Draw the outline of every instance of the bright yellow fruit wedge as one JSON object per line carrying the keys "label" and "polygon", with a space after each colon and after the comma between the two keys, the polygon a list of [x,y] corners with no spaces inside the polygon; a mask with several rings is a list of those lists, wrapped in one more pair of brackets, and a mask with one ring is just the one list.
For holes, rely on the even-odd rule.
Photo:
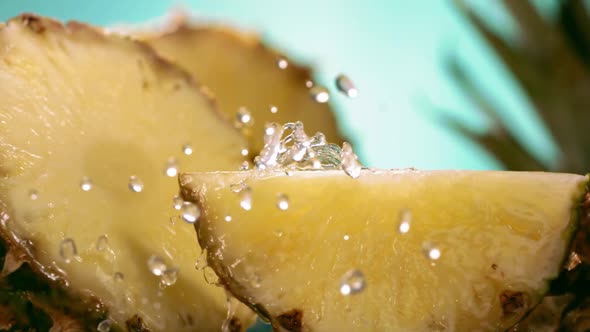
{"label": "bright yellow fruit wedge", "polygon": [[[128,39],[105,35],[93,28],[79,23],[63,24],[43,17],[24,15],[10,20],[0,28],[0,236],[2,279],[0,301],[18,316],[28,317],[30,326],[11,327],[42,331],[68,324],[86,331],[125,328],[131,331],[218,331],[226,317],[226,297],[223,289],[207,284],[195,266],[200,250],[194,238],[191,210],[178,205],[179,211],[173,209],[173,198],[178,192],[176,173],[182,170],[202,170],[237,169],[243,160],[239,150],[248,143],[216,110],[211,99],[203,93],[188,74],[158,57],[148,46]],[[236,331],[247,326],[243,313],[237,312],[230,324]],[[185,222],[178,215],[185,213]]]}
{"label": "bright yellow fruit wedge", "polygon": [[207,250],[208,262],[225,286],[239,299],[255,309],[279,331],[503,331],[517,323],[542,300],[549,290],[549,282],[561,273],[581,214],[581,202],[587,190],[588,179],[583,176],[567,174],[463,171],[365,170],[355,180],[339,170],[327,171],[294,171],[290,176],[282,172],[258,173],[250,172],[210,172],[181,174],[180,180],[183,196],[201,209],[201,217],[196,225],[200,244]]}
{"label": "bright yellow fruit wedge", "polygon": [[[282,123],[301,121],[306,124],[306,129],[312,134],[321,130],[329,141],[339,144],[343,141],[340,135],[334,115],[328,103],[318,103],[314,97],[318,99],[325,98],[326,94],[317,95],[307,86],[312,82],[310,70],[289,60],[262,44],[258,37],[223,27],[194,27],[181,23],[174,31],[157,36],[149,35],[146,41],[162,55],[186,69],[214,93],[221,109],[231,120],[242,126],[251,144],[250,151],[254,154],[262,149],[265,124],[273,122]],[[244,109],[250,112],[251,119],[243,116],[239,109]],[[239,120],[249,120],[244,123]]]}

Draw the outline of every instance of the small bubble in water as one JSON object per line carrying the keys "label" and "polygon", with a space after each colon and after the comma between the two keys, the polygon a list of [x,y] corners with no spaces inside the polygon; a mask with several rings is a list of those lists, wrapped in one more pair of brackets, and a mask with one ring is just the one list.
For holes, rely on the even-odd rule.
{"label": "small bubble in water", "polygon": [[244,107],[240,107],[237,112],[236,115],[236,124],[238,127],[247,126],[252,124],[253,120],[251,113],[248,109]]}
{"label": "small bubble in water", "polygon": [[183,220],[189,223],[194,223],[199,219],[200,215],[200,210],[197,205],[191,202],[184,202],[181,209],[182,215]]}
{"label": "small bubble in water", "polygon": [[171,286],[175,284],[177,280],[178,276],[178,272],[179,272],[177,268],[169,268],[164,271],[161,276],[161,285],[166,286]]}
{"label": "small bubble in water", "polygon": [[240,166],[240,170],[248,170],[250,167],[250,162],[246,160],[247,161],[242,162],[242,164]]}
{"label": "small bubble in water", "polygon": [[350,98],[354,98],[358,96],[358,90],[348,76],[344,75],[345,74],[341,74],[336,77],[336,85],[339,91],[344,94]]}
{"label": "small bubble in water", "polygon": [[113,276],[114,281],[122,281],[124,278],[124,274],[121,272],[115,272]]}
{"label": "small bubble in water", "polygon": [[59,251],[62,258],[66,263],[70,263],[77,255],[77,248],[75,243],[73,239],[69,238],[66,238],[61,242]]}
{"label": "small bubble in water", "polygon": [[408,233],[410,229],[410,224],[412,216],[411,211],[407,209],[403,209],[400,211],[399,220],[398,231],[403,234]]}
{"label": "small bubble in water", "polygon": [[184,202],[184,201],[179,195],[175,195],[173,198],[173,208],[177,210],[180,210]]}
{"label": "small bubble in water", "polygon": [[246,187],[239,193],[240,205],[243,209],[247,211],[251,210],[252,206],[252,198],[251,191],[249,187]]}
{"label": "small bubble in water", "polygon": [[38,198],[38,191],[34,189],[30,189],[32,190],[29,190],[28,195],[31,200],[37,200]]}
{"label": "small bubble in water", "polygon": [[97,240],[96,243],[96,248],[98,251],[102,251],[108,248],[108,239],[107,235],[100,235]]}
{"label": "small bubble in water", "polygon": [[182,150],[185,155],[191,155],[193,153],[193,149],[191,145],[187,143],[182,145]]}
{"label": "small bubble in water", "polygon": [[224,218],[225,221],[227,222],[231,222],[232,220],[232,216],[230,215],[226,215]]}
{"label": "small bubble in water", "polygon": [[434,261],[440,259],[441,255],[441,253],[440,249],[431,243],[428,242],[424,244],[423,249],[424,247],[424,252],[427,258]]}
{"label": "small bubble in water", "polygon": [[97,325],[97,331],[100,332],[110,332],[111,330],[112,323],[111,322],[109,319],[106,319],[102,321]]}
{"label": "small bubble in water", "polygon": [[147,262],[147,264],[149,269],[152,273],[153,274],[157,276],[162,276],[164,272],[167,268],[167,266],[163,259],[159,256],[155,255],[151,255]]}
{"label": "small bubble in water", "polygon": [[314,82],[312,80],[308,80],[305,82],[305,86],[308,88],[312,88],[314,86]]}
{"label": "small bubble in water", "polygon": [[250,151],[246,148],[242,148],[241,151],[241,155],[245,157],[248,156],[249,152]]}
{"label": "small bubble in water", "polygon": [[289,63],[286,57],[284,56],[280,56],[277,60],[277,64],[279,68],[284,70],[285,69],[288,67]]}
{"label": "small bubble in water", "polygon": [[277,195],[277,206],[279,209],[284,211],[288,209],[289,207],[289,201],[288,197],[284,194],[283,195],[282,193]]}
{"label": "small bubble in water", "polygon": [[218,284],[219,282],[219,278],[211,267],[207,266],[203,269],[203,273],[205,281],[209,284]]}
{"label": "small bubble in water", "polygon": [[330,95],[328,89],[322,86],[312,86],[314,87],[310,88],[310,93],[312,97],[316,102],[321,103],[325,103],[329,101],[330,97]]}
{"label": "small bubble in water", "polygon": [[350,239],[350,236],[347,234],[344,234],[343,238],[346,242],[347,241]]}
{"label": "small bubble in water", "polygon": [[366,281],[364,275],[360,270],[356,269],[352,269],[344,274],[341,279],[340,286],[340,290],[341,294],[346,296],[358,294],[364,290],[366,286]]}
{"label": "small bubble in water", "polygon": [[167,162],[166,163],[164,170],[165,175],[169,177],[175,177],[178,173],[178,162],[176,158],[169,158]]}
{"label": "small bubble in water", "polygon": [[278,112],[278,108],[276,106],[272,105],[271,104],[269,109],[271,113],[276,114]]}
{"label": "small bubble in water", "polygon": [[80,188],[84,191],[90,191],[93,187],[93,181],[89,178],[85,176],[83,176],[81,181],[80,184]]}
{"label": "small bubble in water", "polygon": [[342,147],[341,156],[341,167],[350,177],[355,178],[359,177],[361,172],[362,166],[358,160],[358,158],[354,152],[353,153],[352,147],[348,142],[344,142]]}
{"label": "small bubble in water", "polygon": [[144,185],[141,179],[134,175],[133,175],[129,177],[128,188],[133,192],[138,193],[143,191],[144,187]]}

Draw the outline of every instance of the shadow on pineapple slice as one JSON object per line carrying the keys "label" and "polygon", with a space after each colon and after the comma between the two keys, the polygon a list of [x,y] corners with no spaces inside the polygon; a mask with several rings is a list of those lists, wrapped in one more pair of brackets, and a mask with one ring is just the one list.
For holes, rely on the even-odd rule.
{"label": "shadow on pineapple slice", "polygon": [[231,292],[269,320],[277,331],[490,331],[505,330],[522,320],[550,291],[550,281],[558,277],[571,246],[580,214],[580,203],[586,191],[587,178],[579,175],[542,173],[401,170],[397,171],[364,170],[356,180],[338,170],[326,171],[293,171],[290,176],[282,172],[259,174],[247,172],[186,173],[179,177],[184,198],[193,201],[201,208],[201,218],[196,225],[200,244],[207,250],[208,262]]}
{"label": "shadow on pineapple slice", "polygon": [[[124,38],[104,35],[94,28],[74,22],[64,25],[50,19],[23,14],[0,26],[0,233],[4,242],[0,247],[4,251],[0,308],[16,318],[2,323],[17,329],[27,325],[39,331],[68,326],[82,330],[107,330],[152,331],[218,331],[226,316],[226,298],[223,289],[208,285],[195,266],[200,250],[194,238],[194,227],[180,218],[180,212],[173,209],[173,196],[178,192],[176,172],[183,169],[217,170],[238,168],[241,162],[240,149],[248,143],[216,110],[210,97],[202,93],[188,74],[159,58],[148,46]],[[247,324],[244,313],[238,312],[232,321],[234,329]]]}
{"label": "shadow on pineapple slice", "polygon": [[301,121],[305,123],[309,132],[314,133],[321,130],[329,141],[341,144],[342,139],[332,110],[328,103],[319,103],[315,101],[308,85],[312,82],[310,69],[298,65],[262,44],[258,36],[218,26],[191,26],[181,19],[170,32],[158,35],[148,33],[144,36],[147,42],[160,54],[183,67],[202,83],[212,90],[219,100],[220,109],[233,121],[238,120],[240,108],[248,109],[252,117],[251,124],[244,126],[243,131],[249,138],[251,151],[258,152],[263,146],[263,136],[265,125],[272,122],[281,123]]}

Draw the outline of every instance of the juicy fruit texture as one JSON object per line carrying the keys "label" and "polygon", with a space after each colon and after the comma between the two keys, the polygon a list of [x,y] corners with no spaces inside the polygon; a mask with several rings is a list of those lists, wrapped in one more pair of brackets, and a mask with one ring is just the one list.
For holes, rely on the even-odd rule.
{"label": "juicy fruit texture", "polygon": [[[200,91],[188,74],[162,60],[145,45],[122,38],[102,34],[93,28],[77,23],[62,24],[51,20],[30,15],[25,15],[13,19],[0,29],[0,203],[2,222],[0,233],[9,245],[11,252],[28,252],[28,256],[18,258],[26,261],[40,274],[71,291],[71,296],[89,293],[97,297],[107,308],[114,325],[126,326],[130,319],[152,331],[218,331],[226,316],[226,297],[222,289],[207,284],[194,266],[200,252],[194,237],[194,227],[178,217],[180,213],[173,209],[172,199],[178,190],[175,172],[165,173],[171,166],[190,170],[237,169],[242,161],[239,150],[248,142],[215,110],[213,101]],[[169,269],[159,278],[151,272],[147,262],[151,256],[160,257]],[[68,299],[55,299],[62,305],[68,306]],[[4,268],[9,275],[10,265],[6,263]]]}
{"label": "juicy fruit texture", "polygon": [[[182,24],[172,32],[152,38],[146,41],[165,57],[185,68],[202,83],[212,90],[219,100],[220,109],[234,122],[238,112],[243,106],[251,113],[253,120],[251,127],[245,126],[244,131],[249,137],[252,152],[260,151],[264,145],[263,136],[265,125],[272,122],[283,123],[302,121],[311,134],[321,130],[326,136],[327,140],[338,144],[342,143],[334,116],[328,104],[314,101],[307,85],[311,79],[309,70],[294,64],[262,44],[258,37],[225,28],[213,27],[192,27]],[[271,112],[271,106],[276,107],[276,113]]]}
{"label": "juicy fruit texture", "polygon": [[[564,174],[457,171],[424,172],[411,170],[389,171],[363,170],[356,180],[339,171],[295,171],[290,176],[282,172],[263,174],[243,172],[191,173],[181,175],[180,180],[184,197],[199,204],[203,213],[197,227],[200,244],[207,249],[209,263],[234,295],[268,318],[277,330],[306,331],[483,331],[506,329],[520,320],[541,301],[548,288],[548,281],[560,273],[578,214],[577,208],[588,180],[583,176]],[[243,209],[240,204],[245,192],[250,199],[251,209]],[[288,198],[288,209],[278,208],[277,197]],[[241,193],[234,192],[240,182],[243,188]]]}

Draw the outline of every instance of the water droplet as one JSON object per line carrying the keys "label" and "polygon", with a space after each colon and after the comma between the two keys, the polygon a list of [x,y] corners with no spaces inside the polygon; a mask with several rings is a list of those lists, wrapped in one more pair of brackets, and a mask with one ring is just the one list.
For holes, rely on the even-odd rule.
{"label": "water droplet", "polygon": [[321,103],[325,103],[329,101],[330,97],[330,95],[328,89],[322,86],[317,85],[319,86],[314,86],[310,88],[310,94],[311,96],[316,102]]}
{"label": "water droplet", "polygon": [[149,269],[154,275],[158,276],[162,276],[164,272],[167,268],[167,266],[163,259],[159,256],[153,255],[148,259],[147,264]]}
{"label": "water droplet", "polygon": [[230,222],[232,221],[232,217],[230,215],[226,215],[224,219],[226,222]]}
{"label": "water droplet", "polygon": [[261,286],[262,278],[256,273],[252,273],[252,274],[249,279],[249,281],[250,285],[254,288],[260,288]]}
{"label": "water droplet", "polygon": [[193,149],[191,145],[187,143],[182,145],[182,150],[185,155],[191,155],[193,153]]}
{"label": "water droplet", "polygon": [[37,200],[38,198],[38,191],[34,189],[30,189],[32,190],[29,190],[28,195],[31,200]]}
{"label": "water droplet", "polygon": [[203,269],[203,273],[205,281],[209,284],[218,284],[219,282],[219,278],[211,267],[207,266]]}
{"label": "water droplet", "polygon": [[249,152],[250,151],[246,148],[242,148],[241,151],[241,155],[245,157],[248,156]]}
{"label": "water droplet", "polygon": [[441,253],[440,249],[433,244],[428,242],[424,244],[423,249],[424,247],[424,252],[427,258],[434,261],[440,259],[441,255]]}
{"label": "water droplet", "polygon": [[124,279],[124,274],[121,272],[115,272],[113,276],[114,281],[119,282],[119,281],[123,281]]}
{"label": "water droplet", "polygon": [[240,166],[240,170],[248,170],[250,168],[250,164],[247,160],[243,162]]}
{"label": "water droplet", "polygon": [[237,127],[248,126],[252,124],[253,123],[253,119],[251,113],[248,109],[244,107],[240,107],[237,112],[236,115],[236,125]]}
{"label": "water droplet", "polygon": [[289,64],[287,58],[284,56],[280,56],[277,61],[277,64],[279,68],[283,70],[287,68]]}
{"label": "water droplet", "polygon": [[144,185],[142,181],[137,176],[133,175],[134,176],[130,176],[128,184],[128,188],[133,192],[138,193],[143,191],[144,187]]}
{"label": "water droplet", "polygon": [[165,175],[169,177],[175,177],[178,173],[178,162],[176,158],[172,158],[171,156],[166,163],[164,170]]}
{"label": "water droplet", "polygon": [[341,74],[336,77],[336,85],[339,91],[344,94],[350,98],[354,98],[358,96],[358,91],[354,84],[350,79],[349,77],[343,74]]}
{"label": "water droplet", "polygon": [[277,206],[279,209],[284,211],[288,209],[289,207],[289,201],[288,197],[284,194],[278,194],[277,197]]}
{"label": "water droplet", "polygon": [[410,224],[412,216],[411,211],[407,209],[403,209],[400,211],[399,220],[398,231],[403,234],[408,233],[410,229]]}
{"label": "water droplet", "polygon": [[100,332],[110,332],[111,330],[112,322],[108,319],[106,319],[102,321],[97,325],[97,331]]}
{"label": "water droplet", "polygon": [[96,243],[96,248],[98,251],[102,251],[107,249],[108,247],[108,239],[107,235],[100,235],[97,240]]}
{"label": "water droplet", "polygon": [[180,210],[184,202],[184,201],[179,195],[175,195],[173,198],[173,208],[177,210]]}
{"label": "water droplet", "polygon": [[181,209],[182,215],[183,220],[189,223],[194,223],[199,219],[200,215],[200,210],[197,205],[191,202],[184,202]]}
{"label": "water droplet", "polygon": [[252,198],[251,191],[249,187],[246,187],[241,191],[239,193],[240,206],[247,211],[251,210],[252,206]]}
{"label": "water droplet", "polygon": [[314,82],[312,80],[308,80],[305,82],[305,86],[308,88],[312,88],[314,86]]}
{"label": "water droplet", "polygon": [[90,191],[93,187],[93,181],[89,178],[85,176],[84,176],[80,182],[80,188],[84,191]]}
{"label": "water droplet", "polygon": [[348,234],[344,234],[343,239],[347,241],[351,238],[350,237]]}
{"label": "water droplet", "polygon": [[359,177],[361,172],[362,166],[358,160],[358,158],[354,152],[353,153],[352,147],[348,142],[344,142],[342,147],[341,158],[341,167],[350,177],[355,178]]}
{"label": "water droplet", "polygon": [[65,238],[61,243],[59,253],[60,251],[60,256],[64,259],[65,263],[70,263],[77,255],[77,248],[75,243],[73,239],[69,238]]}
{"label": "water droplet", "polygon": [[266,125],[265,130],[265,135],[270,136],[274,135],[275,131],[275,127],[271,125]]}
{"label": "water droplet", "polygon": [[366,281],[364,275],[360,270],[356,269],[352,269],[344,274],[341,279],[340,286],[340,290],[341,294],[346,296],[358,294],[364,290],[366,286]]}
{"label": "water droplet", "polygon": [[246,188],[246,186],[243,182],[239,182],[241,183],[230,184],[230,190],[235,193],[239,193],[240,192]]}
{"label": "water droplet", "polygon": [[207,253],[206,249],[203,249],[195,264],[195,269],[200,270],[204,269],[208,264],[207,263]]}
{"label": "water droplet", "polygon": [[279,238],[283,236],[284,233],[282,231],[278,230],[277,230],[275,231],[274,232],[275,236],[279,237]]}
{"label": "water droplet", "polygon": [[271,113],[276,114],[278,112],[278,108],[276,106],[272,105],[271,104],[269,109]]}
{"label": "water droplet", "polygon": [[169,268],[164,271],[161,276],[161,281],[160,279],[161,285],[162,285],[166,287],[171,286],[175,284],[178,278],[178,272],[179,272],[178,268]]}

